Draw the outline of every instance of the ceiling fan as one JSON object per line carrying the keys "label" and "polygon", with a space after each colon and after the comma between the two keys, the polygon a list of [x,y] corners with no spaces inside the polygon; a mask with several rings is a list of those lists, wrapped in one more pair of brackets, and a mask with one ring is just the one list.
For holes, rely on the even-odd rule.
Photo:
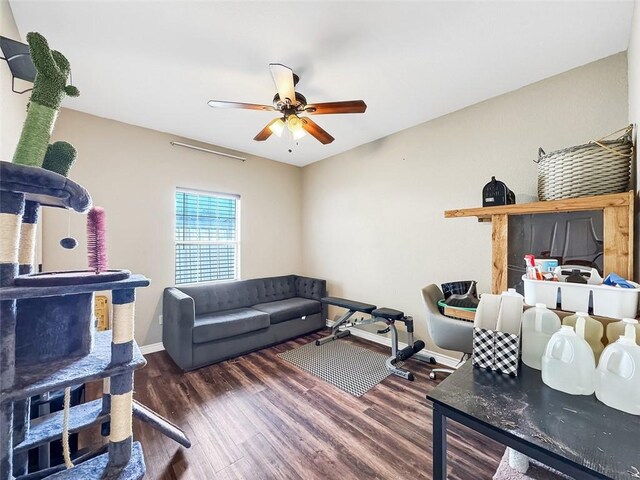
{"label": "ceiling fan", "polygon": [[296,140],[308,133],[323,144],[328,144],[334,141],[333,137],[308,117],[299,116],[303,114],[312,115],[331,114],[364,113],[367,107],[364,101],[360,100],[308,104],[306,98],[300,93],[295,91],[295,86],[300,79],[290,68],[278,63],[273,63],[269,65],[277,91],[273,101],[273,106],[245,103],[210,100],[207,105],[216,108],[232,108],[280,112],[282,116],[270,121],[253,139],[257,141],[265,141],[273,134],[281,136],[286,126]]}

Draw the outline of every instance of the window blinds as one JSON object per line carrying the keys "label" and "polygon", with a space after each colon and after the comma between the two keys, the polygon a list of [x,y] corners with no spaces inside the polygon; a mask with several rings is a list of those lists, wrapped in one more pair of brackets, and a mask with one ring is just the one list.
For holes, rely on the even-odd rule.
{"label": "window blinds", "polygon": [[239,198],[235,196],[202,193],[183,190],[177,190],[175,200],[176,213],[175,248],[175,283],[179,284],[236,279],[237,275],[239,248],[238,230]]}

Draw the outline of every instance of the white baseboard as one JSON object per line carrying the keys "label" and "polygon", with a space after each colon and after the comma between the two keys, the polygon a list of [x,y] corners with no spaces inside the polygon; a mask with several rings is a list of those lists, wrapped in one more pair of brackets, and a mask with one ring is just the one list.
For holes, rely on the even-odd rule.
{"label": "white baseboard", "polygon": [[[415,355],[416,358],[428,361],[430,357],[435,358],[436,362],[450,368],[457,368],[460,362],[459,359],[424,349]],[[357,328],[350,328],[351,334],[357,337],[379,344],[391,347],[391,338],[370,332]],[[398,349],[406,348],[407,344],[402,342],[398,342]],[[330,320],[326,320],[327,327],[333,327],[334,322]]]}
{"label": "white baseboard", "polygon": [[142,354],[145,355],[165,350],[162,341],[157,343],[141,346],[139,347]]}

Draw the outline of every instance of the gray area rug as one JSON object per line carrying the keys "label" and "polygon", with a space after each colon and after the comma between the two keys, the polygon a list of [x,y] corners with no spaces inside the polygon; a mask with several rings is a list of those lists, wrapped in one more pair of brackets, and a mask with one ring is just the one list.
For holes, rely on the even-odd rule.
{"label": "gray area rug", "polygon": [[354,345],[349,342],[336,340],[317,347],[315,342],[278,354],[279,357],[302,369],[355,396],[360,397],[391,374],[386,368],[385,363],[387,355],[365,349]]}
{"label": "gray area rug", "polygon": [[530,460],[530,464],[529,468],[525,474],[520,473],[513,469],[509,465],[509,460],[508,449],[503,456],[499,466],[492,480],[572,480],[572,477],[569,477],[538,462],[534,460]]}

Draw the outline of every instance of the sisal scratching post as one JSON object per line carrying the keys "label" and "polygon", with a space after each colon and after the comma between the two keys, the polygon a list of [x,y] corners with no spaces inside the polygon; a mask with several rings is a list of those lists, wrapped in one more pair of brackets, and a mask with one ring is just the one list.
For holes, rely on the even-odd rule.
{"label": "sisal scratching post", "polygon": [[77,88],[66,84],[70,71],[70,63],[60,52],[50,49],[45,38],[38,33],[31,32],[26,35],[31,57],[36,69],[36,75],[25,121],[17,147],[14,153],[13,162],[20,164],[38,167],[42,166],[47,152],[50,136],[52,132],[61,102],[65,95],[78,96],[79,92]]}
{"label": "sisal scratching post", "polygon": [[19,270],[19,275],[29,274],[34,272],[35,246],[36,242],[37,226],[39,214],[39,203],[32,201],[26,201],[20,229],[19,250],[18,256]]}
{"label": "sisal scratching post", "polygon": [[[38,203],[30,201],[25,201],[24,210],[21,220],[18,247],[18,275],[33,273],[33,261],[34,257],[39,207]],[[14,402],[13,409],[13,444],[18,444],[24,440],[29,431],[30,425],[30,398]],[[26,474],[28,469],[28,453],[16,454],[13,459],[13,474],[15,477]]]}
{"label": "sisal scratching post", "polygon": [[[133,439],[132,435],[133,383],[133,372],[121,374],[110,378],[110,400],[111,406],[109,444],[109,463],[113,466],[119,466],[126,465],[130,459]],[[124,290],[114,290],[112,295],[113,309],[112,356],[112,363],[127,363],[133,358],[135,289],[126,289]]]}
{"label": "sisal scratching post", "polygon": [[[0,200],[0,287],[11,286],[18,272],[18,257],[20,224],[24,209],[24,195],[20,193],[8,192],[3,191]],[[13,387],[15,376],[16,300],[11,300],[0,301],[0,373],[0,389],[7,390]],[[6,402],[0,405],[0,480],[9,480],[13,478],[13,460],[12,456],[14,429],[14,407],[12,402]]]}
{"label": "sisal scratching post", "polygon": [[[110,378],[108,377],[103,380],[102,405],[102,411],[105,415],[111,411],[110,380]],[[101,436],[108,436],[110,432],[110,424],[108,421],[101,424]]]}

